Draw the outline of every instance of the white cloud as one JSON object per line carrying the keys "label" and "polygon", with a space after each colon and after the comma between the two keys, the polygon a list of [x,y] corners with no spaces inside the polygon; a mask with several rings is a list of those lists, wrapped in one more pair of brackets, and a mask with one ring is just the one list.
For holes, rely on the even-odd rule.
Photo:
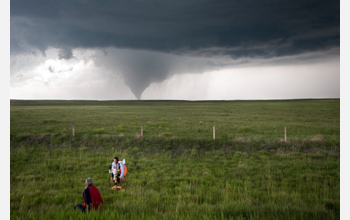
{"label": "white cloud", "polygon": [[[191,68],[182,66],[179,64],[192,64],[199,66],[206,63],[206,59],[195,59],[170,55],[160,60],[170,62],[174,68],[163,76],[159,76],[159,81],[155,80],[142,92],[141,99],[169,99],[192,100],[226,100],[249,99],[287,99],[310,98],[340,98],[340,82],[339,57],[315,60],[311,63],[297,62],[288,65],[265,63],[259,66],[242,66],[228,68],[229,65],[222,65],[226,69],[210,70],[198,70],[190,66]],[[125,83],[125,74],[121,74],[119,66],[124,61],[129,61],[131,66],[134,60],[124,60],[135,58],[140,59],[136,51],[130,51],[111,49],[103,50],[87,50],[79,49],[73,50],[73,59],[59,59],[59,50],[52,48],[46,51],[45,56],[39,53],[35,55],[23,54],[11,56],[10,93],[10,99],[95,99],[102,100],[135,99],[133,92]],[[141,58],[154,55],[153,59],[158,58],[163,55],[143,52]],[[150,64],[156,63],[157,59],[153,60]],[[138,74],[143,73],[139,67]],[[222,61],[213,60],[218,64]],[[181,74],[175,74],[177,69]],[[156,68],[158,74],[162,73]],[[121,56],[126,53],[126,57]]]}
{"label": "white cloud", "polygon": [[327,62],[309,64],[281,66],[273,66],[234,68],[208,72],[200,75],[192,74],[176,75],[160,83],[153,83],[146,89],[141,98],[144,99],[184,99],[195,100],[199,99],[210,100],[245,100],[268,99],[283,99],[316,98],[340,98],[340,91],[339,87],[340,81],[339,62],[332,60]]}
{"label": "white cloud", "polygon": [[[46,56],[38,56],[28,55],[25,58],[23,54],[18,57],[12,55],[11,60],[14,65],[11,66],[11,76],[10,95],[11,99],[98,99],[102,100],[107,99],[134,99],[134,96],[119,75],[111,74],[109,70],[102,67],[96,67],[94,63],[94,51],[86,51],[76,50],[74,54],[75,59],[66,60],[57,58],[58,51],[53,49],[48,52]],[[16,60],[28,60],[33,62],[24,62],[20,63]],[[56,52],[56,58],[54,55]]]}

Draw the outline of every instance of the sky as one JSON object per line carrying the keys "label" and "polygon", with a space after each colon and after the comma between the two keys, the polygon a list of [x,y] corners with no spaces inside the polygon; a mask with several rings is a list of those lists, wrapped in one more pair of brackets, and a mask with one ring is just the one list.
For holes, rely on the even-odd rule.
{"label": "sky", "polygon": [[340,2],[331,0],[280,1],[276,0],[224,0],[220,1],[202,0],[171,1],[167,0],[104,0],[62,0],[58,1],[42,0],[10,0],[10,99],[54,99],[131,100],[138,99],[221,100],[288,99],[311,98],[340,98]]}

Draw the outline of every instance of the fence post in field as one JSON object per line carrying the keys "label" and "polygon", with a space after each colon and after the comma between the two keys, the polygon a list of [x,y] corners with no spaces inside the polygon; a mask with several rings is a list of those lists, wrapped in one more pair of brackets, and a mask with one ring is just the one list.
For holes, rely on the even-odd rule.
{"label": "fence post in field", "polygon": [[74,138],[75,135],[75,126],[73,122],[72,127],[72,132]]}
{"label": "fence post in field", "polygon": [[141,138],[143,138],[143,125],[141,125]]}
{"label": "fence post in field", "polygon": [[285,125],[284,130],[284,138],[286,144],[287,141],[287,130]]}
{"label": "fence post in field", "polygon": [[215,126],[213,126],[213,140],[215,140]]}

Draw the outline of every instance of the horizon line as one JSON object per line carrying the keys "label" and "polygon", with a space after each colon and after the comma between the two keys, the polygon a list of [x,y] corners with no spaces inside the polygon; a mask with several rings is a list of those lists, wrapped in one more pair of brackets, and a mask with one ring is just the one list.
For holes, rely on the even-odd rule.
{"label": "horizon line", "polygon": [[340,98],[289,98],[291,99],[288,98],[284,99],[206,99],[200,100],[180,99],[114,99],[116,100],[110,99],[10,99],[10,101],[188,101],[192,102],[199,101],[281,101],[302,100],[340,100]]}

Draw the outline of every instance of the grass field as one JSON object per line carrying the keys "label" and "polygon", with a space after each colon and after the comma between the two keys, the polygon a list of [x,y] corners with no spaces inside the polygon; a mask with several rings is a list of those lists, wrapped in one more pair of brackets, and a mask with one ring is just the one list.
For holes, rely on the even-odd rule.
{"label": "grass field", "polygon": [[[339,219],[340,213],[340,100],[243,101],[193,102],[175,101],[20,101],[11,100],[10,113],[10,180],[11,186],[10,211],[11,219]],[[73,209],[74,204],[83,203],[82,194],[86,177],[92,177],[95,184],[100,190],[105,203],[99,210],[84,214]],[[128,169],[126,189],[123,193],[110,190],[108,167],[114,156],[125,158]],[[287,126],[287,142],[284,142],[284,130]],[[216,140],[213,140],[213,125],[216,129]],[[72,136],[72,122],[75,126],[75,137]],[[143,125],[143,138],[140,137],[140,125]]]}
{"label": "grass field", "polygon": [[268,141],[284,139],[284,127],[287,126],[288,140],[314,140],[339,141],[340,127],[340,100],[301,100],[299,101],[258,101],[206,102],[158,101],[122,101],[114,102],[82,101],[78,102],[68,101],[11,101],[11,113],[10,117],[11,129],[11,135],[68,135],[72,135],[72,122],[75,126],[75,134],[80,135],[89,135],[94,134],[133,137],[140,133],[140,128],[143,124],[144,138],[167,137],[186,139],[212,139],[213,125],[216,130],[216,138],[230,140],[241,140]]}

